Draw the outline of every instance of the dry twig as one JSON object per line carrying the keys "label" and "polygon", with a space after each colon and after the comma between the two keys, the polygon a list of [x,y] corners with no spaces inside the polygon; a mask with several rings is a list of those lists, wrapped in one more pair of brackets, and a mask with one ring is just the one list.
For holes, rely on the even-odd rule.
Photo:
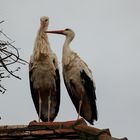
{"label": "dry twig", "polygon": [[[27,63],[26,61],[20,58],[19,52],[17,48],[13,45],[12,46],[13,42],[11,38],[9,38],[1,29],[0,33],[1,33],[0,35],[5,39],[0,39],[0,81],[1,82],[3,78],[10,78],[10,76],[12,76],[18,79],[22,79],[20,77],[15,74],[15,72],[19,71],[20,69],[20,67],[19,66],[13,70],[14,69],[9,66],[12,66],[13,68],[13,65],[18,63],[24,65]],[[0,82],[0,88],[0,92],[3,93],[6,91],[6,87],[5,89],[4,87]],[[4,22],[5,21],[1,21],[0,24]]]}

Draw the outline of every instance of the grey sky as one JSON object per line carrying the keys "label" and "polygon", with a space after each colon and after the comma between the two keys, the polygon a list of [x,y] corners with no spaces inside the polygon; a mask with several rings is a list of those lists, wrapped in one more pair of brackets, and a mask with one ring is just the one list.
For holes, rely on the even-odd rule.
{"label": "grey sky", "polygon": [[[39,18],[42,16],[50,16],[50,24],[49,29],[63,29],[68,27],[74,29],[76,35],[70,47],[79,54],[82,59],[88,64],[93,73],[97,89],[96,91],[99,120],[95,123],[95,127],[102,128],[110,128],[112,135],[116,137],[121,137],[126,136],[131,140],[138,139],[140,122],[139,120],[140,116],[139,105],[140,107],[140,91],[139,87],[140,75],[140,43],[139,39],[140,35],[140,1],[134,0],[76,0],[78,1],[72,0],[69,1],[63,0],[56,1],[52,0],[40,0],[42,1],[28,0],[0,0],[0,21],[5,19],[5,23],[1,24],[0,28],[15,41],[15,46],[21,48],[20,51],[21,57],[28,61],[33,49],[33,45],[37,31],[39,27]],[[27,124],[32,120],[37,119],[37,115],[31,98],[29,85],[28,72],[28,65],[22,67],[22,70],[18,73],[22,80],[20,81],[14,78],[5,80],[8,90],[4,95],[0,95],[0,116],[3,118],[0,121],[0,125],[11,124]],[[64,85],[61,77],[61,104],[59,114],[55,121],[63,121],[76,119],[77,114],[70,100]],[[65,38],[63,36],[49,35],[49,38],[52,49],[57,53],[61,67],[61,58],[62,46]]]}

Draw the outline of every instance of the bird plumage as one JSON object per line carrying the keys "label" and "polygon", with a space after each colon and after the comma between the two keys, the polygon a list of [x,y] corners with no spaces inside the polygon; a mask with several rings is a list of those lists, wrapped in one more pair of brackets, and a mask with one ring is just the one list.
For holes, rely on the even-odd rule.
{"label": "bird plumage", "polygon": [[94,120],[97,120],[97,111],[96,102],[95,85],[93,81],[93,78],[91,70],[89,69],[87,65],[78,55],[78,54],[71,50],[69,45],[73,39],[75,35],[73,31],[70,29],[64,29],[66,30],[52,31],[48,31],[48,33],[53,33],[62,34],[66,36],[66,38],[63,47],[62,63],[63,67],[63,74],[64,82],[70,97],[79,115],[80,115],[84,118],[91,124],[93,124]]}
{"label": "bird plumage", "polygon": [[60,102],[60,79],[58,66],[56,54],[51,50],[47,35],[44,31],[46,31],[49,23],[49,18],[47,17],[41,17],[40,22],[40,27],[38,31],[37,36],[35,41],[33,53],[30,59],[29,70],[29,75],[31,91],[32,98],[37,112],[39,116],[39,99],[41,99],[41,108],[40,117],[42,121],[48,121],[49,118],[48,117],[49,114],[48,109],[48,103],[49,97],[51,101],[50,108],[50,121],[53,121],[57,115],[58,113]]}
{"label": "bird plumage", "polygon": [[[91,71],[88,67],[86,63],[78,56],[78,54],[72,51],[69,46],[70,42],[72,41],[74,37],[74,33],[72,30],[68,29],[64,31],[64,36],[65,34],[66,38],[63,48],[63,55],[62,59],[63,65],[63,75],[66,87],[69,93],[69,95],[72,101],[76,108],[77,112],[79,111],[79,101],[81,100],[82,102],[79,114],[84,118],[90,123],[93,124],[93,120],[97,120],[97,110],[96,103],[95,86],[93,82],[93,79]],[[66,56],[68,60],[66,60]]]}

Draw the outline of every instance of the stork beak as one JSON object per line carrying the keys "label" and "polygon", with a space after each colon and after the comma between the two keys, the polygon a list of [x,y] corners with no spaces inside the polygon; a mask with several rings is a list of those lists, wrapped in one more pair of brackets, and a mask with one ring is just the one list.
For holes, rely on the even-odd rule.
{"label": "stork beak", "polygon": [[45,33],[49,33],[58,34],[64,34],[64,30],[56,30],[54,31],[45,31]]}

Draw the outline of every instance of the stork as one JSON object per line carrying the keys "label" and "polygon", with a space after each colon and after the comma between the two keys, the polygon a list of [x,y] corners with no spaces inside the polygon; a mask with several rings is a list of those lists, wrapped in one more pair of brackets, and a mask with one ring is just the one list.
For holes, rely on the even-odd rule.
{"label": "stork", "polygon": [[66,29],[64,30],[49,31],[45,32],[48,33],[61,34],[66,36],[66,38],[63,47],[62,64],[63,70],[63,74],[64,82],[70,97],[78,113],[78,119],[80,115],[81,116],[91,124],[93,124],[94,120],[97,120],[97,111],[96,102],[95,85],[93,81],[93,78],[91,70],[90,70],[85,62],[79,57],[77,53],[76,53],[70,49],[70,44],[73,39],[75,35],[74,31],[71,29]]}
{"label": "stork", "polygon": [[48,27],[49,22],[49,18],[44,16],[40,18],[40,27],[37,34],[34,46],[33,53],[31,56],[29,66],[29,75],[31,94],[32,98],[37,112],[39,117],[39,123],[41,118],[42,121],[53,121],[57,115],[59,110],[60,100],[60,80],[58,64],[56,54],[51,50],[47,35],[44,31],[46,31]]}

